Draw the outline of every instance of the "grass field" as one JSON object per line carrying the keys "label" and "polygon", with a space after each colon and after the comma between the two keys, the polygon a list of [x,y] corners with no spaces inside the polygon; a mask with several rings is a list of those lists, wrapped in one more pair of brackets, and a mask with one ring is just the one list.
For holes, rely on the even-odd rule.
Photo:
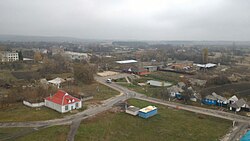
{"label": "grass field", "polygon": [[231,125],[230,121],[220,119],[207,116],[184,111],[180,110],[173,109],[169,109],[168,107],[157,105],[150,103],[133,99],[129,100],[129,104],[134,105],[139,107],[143,107],[149,105],[153,105],[157,106],[159,110],[157,115],[148,119],[143,119],[139,117],[135,117],[124,113],[115,113],[107,112],[100,115],[94,118],[89,119],[82,122],[76,136],[75,140],[78,141],[118,141],[136,141],[140,140],[147,141],[208,141],[216,141],[226,133]]}
{"label": "grass field", "polygon": [[0,110],[0,122],[5,122],[22,121],[32,121],[47,120],[57,118],[61,118],[67,114],[62,114],[55,111],[51,109],[44,107],[43,107],[38,110],[35,109],[37,108],[30,108],[26,106],[25,107],[22,103],[18,103],[18,104],[13,105],[10,107],[3,109]]}
{"label": "grass field", "polygon": [[30,134],[23,137],[21,137],[17,139],[14,140],[17,141],[66,141],[68,132],[69,130],[69,126],[54,126],[44,129],[42,129]]}
{"label": "grass field", "polygon": [[11,137],[22,134],[23,133],[28,132],[32,130],[31,128],[0,128],[0,140],[5,140],[9,138],[10,137]]}
{"label": "grass field", "polygon": [[[95,101],[98,100],[98,101],[107,99],[112,97],[116,95],[119,95],[119,92],[108,87],[104,85],[97,82],[95,82],[93,83],[88,85],[86,84],[80,84],[77,86],[75,86],[73,85],[68,88],[73,89],[77,89],[81,92],[86,96],[93,96]],[[67,88],[66,84],[64,87]]]}
{"label": "grass field", "polygon": [[163,81],[167,81],[171,83],[176,84],[178,83],[180,78],[180,74],[172,72],[166,72],[156,71],[158,72],[154,72],[146,76],[147,79],[147,77],[149,78],[153,78],[155,80]]}
{"label": "grass field", "polygon": [[118,83],[118,84],[127,88],[134,91],[144,94],[148,96],[155,97],[154,93],[155,94],[159,93],[162,89],[162,87],[145,86],[141,86],[132,84],[124,83]]}

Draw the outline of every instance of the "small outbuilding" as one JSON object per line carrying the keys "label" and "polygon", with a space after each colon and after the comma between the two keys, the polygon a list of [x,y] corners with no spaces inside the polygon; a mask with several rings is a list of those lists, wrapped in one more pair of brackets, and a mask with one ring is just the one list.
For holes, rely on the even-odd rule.
{"label": "small outbuilding", "polygon": [[172,84],[168,82],[162,82],[164,81],[160,82],[162,81],[148,80],[147,83],[148,85],[153,86],[159,87],[166,86],[171,86]]}
{"label": "small outbuilding", "polygon": [[156,66],[144,66],[144,70],[145,69],[149,72],[153,72],[158,70],[158,67]]}
{"label": "small outbuilding", "polygon": [[126,113],[127,113],[134,116],[138,115],[138,113],[140,109],[140,108],[134,106],[130,106],[126,109]]}
{"label": "small outbuilding", "polygon": [[157,107],[153,106],[148,106],[139,110],[139,117],[141,117],[146,119],[153,116],[157,114]]}
{"label": "small outbuilding", "polygon": [[49,81],[48,82],[48,83],[58,87],[59,89],[61,84],[61,83],[65,82],[65,80],[61,78],[58,77]]}

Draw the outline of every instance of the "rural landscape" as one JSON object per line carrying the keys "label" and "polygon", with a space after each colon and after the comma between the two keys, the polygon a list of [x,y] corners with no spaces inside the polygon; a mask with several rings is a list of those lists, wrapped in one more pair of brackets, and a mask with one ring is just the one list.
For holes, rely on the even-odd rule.
{"label": "rural landscape", "polygon": [[[57,5],[58,2],[35,2],[29,1],[17,4],[5,1],[0,3],[0,14],[5,20],[0,28],[0,140],[9,141],[155,141],[250,141],[250,45],[249,34],[240,30],[248,21],[245,17],[250,4],[246,2],[240,3],[220,1],[212,4],[204,0],[200,2],[194,0],[193,4],[183,0],[176,2],[164,1],[150,2],[146,0],[138,2],[110,2],[85,1],[69,2],[63,1],[63,6],[70,6],[67,10],[60,9]],[[220,17],[211,11],[228,13],[228,9],[237,5],[245,10],[231,13],[232,17]],[[196,22],[185,17],[186,13],[190,18],[195,17],[205,23],[194,25],[182,25],[182,23]],[[206,16],[210,18],[209,22],[196,12],[195,8],[203,9]],[[162,13],[171,22],[173,17],[180,16],[171,24],[160,18]],[[228,29],[230,25],[228,21],[234,21],[234,17],[246,22],[232,22],[232,31]],[[5,12],[9,8],[13,8],[19,12]],[[225,28],[229,36],[220,33]],[[216,19],[218,23],[211,24],[212,19]],[[163,9],[173,11],[166,14]],[[16,23],[27,23],[21,27]],[[95,8],[101,11],[95,12],[91,10]],[[184,11],[175,11],[182,7]],[[191,34],[184,37],[186,31]],[[201,34],[199,28],[205,29]],[[31,21],[25,19],[32,16]],[[49,18],[53,22],[48,25]],[[121,13],[120,8],[127,13]],[[124,20],[119,16],[124,14]],[[244,30],[250,30],[247,25]],[[220,30],[210,30],[219,27]],[[188,5],[185,8],[179,5]],[[183,33],[178,32],[183,28]],[[44,9],[48,6],[48,11]]]}

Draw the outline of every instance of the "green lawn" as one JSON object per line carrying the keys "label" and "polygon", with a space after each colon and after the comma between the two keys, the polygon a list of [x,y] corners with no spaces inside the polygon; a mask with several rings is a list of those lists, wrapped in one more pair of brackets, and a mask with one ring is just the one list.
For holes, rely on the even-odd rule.
{"label": "green lawn", "polygon": [[211,141],[216,141],[225,134],[228,130],[232,122],[225,120],[216,118],[180,110],[173,109],[163,106],[157,105],[150,103],[133,99],[129,100],[129,104],[134,105],[139,107],[143,107],[149,105],[154,105],[158,107],[158,114],[155,116],[148,119],[143,119],[139,117],[135,117],[124,113],[115,113],[107,112],[102,114],[97,117],[87,120],[83,121],[78,130],[75,140],[78,141],[118,141],[116,140],[123,141],[140,141],[138,140],[147,141]]}
{"label": "green lawn", "polygon": [[66,141],[69,130],[69,126],[53,126],[48,128],[47,128],[36,131],[35,132],[30,134],[23,137],[21,137],[17,139],[14,140],[17,141]]}
{"label": "green lawn", "polygon": [[50,120],[48,119],[62,118],[65,114],[58,113],[58,112],[51,109],[45,107],[41,107],[39,110],[35,108],[30,108],[26,106],[25,106],[21,103],[13,105],[12,106],[4,109],[2,109],[0,111],[0,122],[4,122],[29,121]]}
{"label": "green lawn", "polygon": [[165,90],[165,92],[167,87],[156,87],[147,85],[145,86],[141,86],[133,84],[123,83],[116,83],[127,88],[134,91],[138,92],[142,94],[144,94],[151,97],[159,98],[161,99],[162,97],[160,95],[161,91]]}
{"label": "green lawn", "polygon": [[[116,95],[119,95],[119,92],[115,90],[111,89],[111,88],[97,82],[95,82],[91,84],[78,84],[78,86],[73,85],[69,86],[69,89],[77,89],[81,92],[86,96],[93,96],[95,101],[97,100],[98,101],[105,100],[112,97]],[[64,88],[68,89],[68,88],[65,84]]]}
{"label": "green lawn", "polygon": [[164,81],[171,82],[169,83],[177,84],[179,82],[180,74],[172,72],[168,72],[156,71],[158,72],[153,72],[150,74],[144,77],[148,79],[149,79],[151,78],[155,80]]}
{"label": "green lawn", "polygon": [[10,138],[11,137],[22,134],[26,132],[28,132],[32,130],[32,128],[0,128],[0,140],[5,140]]}
{"label": "green lawn", "polygon": [[117,91],[111,88],[99,83],[98,83],[94,85],[98,87],[98,89],[96,91],[95,95],[94,93],[94,99],[99,100],[104,100],[112,97],[116,95],[117,95],[121,94]]}

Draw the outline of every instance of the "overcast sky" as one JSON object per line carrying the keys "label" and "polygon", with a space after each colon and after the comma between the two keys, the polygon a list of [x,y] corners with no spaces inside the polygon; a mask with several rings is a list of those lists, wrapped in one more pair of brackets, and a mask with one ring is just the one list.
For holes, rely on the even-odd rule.
{"label": "overcast sky", "polygon": [[136,40],[246,40],[250,40],[250,0],[0,0],[0,34],[34,35],[45,36],[66,36],[90,39],[121,39],[125,40],[129,39]]}

